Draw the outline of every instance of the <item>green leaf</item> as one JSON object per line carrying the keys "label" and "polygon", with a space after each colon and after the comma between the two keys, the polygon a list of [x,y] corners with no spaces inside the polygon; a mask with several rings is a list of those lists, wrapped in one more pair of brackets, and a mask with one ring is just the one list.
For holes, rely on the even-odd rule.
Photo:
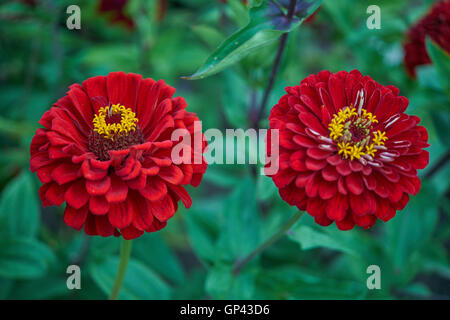
{"label": "green leaf", "polygon": [[231,195],[224,200],[223,223],[218,244],[219,249],[220,259],[233,262],[237,259],[242,258],[251,251],[255,249],[260,244],[261,234],[261,223],[256,198],[255,182],[251,177],[247,177],[238,185],[235,188]]}
{"label": "green leaf", "polygon": [[254,287],[255,269],[248,269],[244,270],[237,275],[233,275],[231,266],[229,265],[219,263],[209,271],[206,282],[206,291],[215,299],[236,299],[243,300],[252,299],[254,292]]}
{"label": "green leaf", "polygon": [[25,171],[23,173],[8,184],[3,191],[0,203],[0,220],[2,223],[1,229],[5,229],[5,232],[10,235],[20,235],[26,237],[34,237],[38,231],[39,225],[39,216],[40,208],[38,200],[36,196],[37,192],[34,187],[31,174]]}
{"label": "green leaf", "polygon": [[450,280],[450,267],[448,263],[429,259],[424,260],[424,270],[429,272],[433,272],[437,274],[441,277],[447,280]]}
{"label": "green leaf", "polygon": [[[53,299],[70,296],[77,292],[77,290],[72,291],[68,290],[66,281],[68,275],[63,272],[55,272],[34,280],[16,281],[13,289],[8,296],[8,299],[23,299],[32,300]],[[81,282],[83,286],[83,280]],[[36,288],[40,288],[37,291]]]}
{"label": "green leaf", "polygon": [[256,185],[258,199],[262,200],[263,201],[268,200],[270,197],[279,195],[278,194],[278,190],[273,182],[271,178],[265,175],[258,175],[257,180],[257,187]]}
{"label": "green leaf", "polygon": [[424,284],[422,283],[414,283],[400,290],[399,290],[401,294],[404,294],[414,299],[420,298],[424,299],[425,298],[430,298],[432,294],[431,290]]}
{"label": "green leaf", "polygon": [[417,78],[420,85],[424,88],[429,88],[438,91],[442,92],[443,88],[439,78],[438,75],[436,68],[434,65],[423,65],[416,68],[417,72]]}
{"label": "green leaf", "polygon": [[247,113],[249,102],[249,95],[248,93],[250,90],[244,79],[234,72],[228,70],[224,72],[224,82],[222,98],[223,104],[223,109],[227,120],[233,127],[242,128],[247,127],[248,118]]}
{"label": "green leaf", "polygon": [[449,76],[450,72],[450,55],[447,53],[430,39],[427,36],[426,43],[428,52],[432,61],[436,68],[436,70],[442,85],[448,97],[450,97],[450,80]]}
{"label": "green leaf", "polygon": [[235,33],[228,38],[209,56],[204,64],[192,75],[183,78],[190,80],[202,79],[217,73],[242,59],[249,54],[274,41],[283,33],[291,31],[297,27],[310,15],[317,9],[321,2],[320,0],[310,0],[312,1],[300,0],[307,9],[295,15],[289,24],[283,23],[286,13],[279,9],[273,1],[264,1],[260,6],[249,9],[249,22],[246,26]]}
{"label": "green leaf", "polygon": [[205,271],[201,268],[197,268],[190,272],[189,277],[186,277],[185,281],[177,286],[174,290],[173,300],[187,299],[190,300],[200,300],[205,298],[205,285],[206,275]]}
{"label": "green leaf", "polygon": [[297,266],[284,266],[275,268],[259,274],[256,281],[258,294],[257,299],[356,299],[364,297],[368,290],[364,282],[358,282],[338,279],[334,279],[326,272],[304,268]]}
{"label": "green leaf", "polygon": [[332,237],[326,233],[309,226],[300,224],[290,230],[288,234],[289,238],[294,241],[299,243],[303,250],[313,249],[316,248],[323,247],[328,249],[335,250],[350,254],[357,255],[358,253],[353,249],[345,244],[341,242],[337,239]]}
{"label": "green leaf", "polygon": [[206,282],[206,290],[210,295],[216,299],[226,299],[230,290],[232,285],[233,277],[231,267],[224,265],[220,264],[215,266],[209,271],[208,276]]}
{"label": "green leaf", "polygon": [[377,255],[380,249],[379,245],[370,236],[368,232],[355,229],[343,232],[334,225],[324,228],[319,226],[314,222],[314,218],[309,215],[304,215],[302,218],[288,233],[290,239],[299,243],[303,250],[318,248],[330,249],[352,255],[352,260],[356,257],[369,263],[375,263],[379,258]]}
{"label": "green leaf", "polygon": [[240,182],[241,176],[241,172],[235,169],[237,167],[218,165],[214,164],[210,164],[203,178],[205,182],[206,181],[217,186],[222,187],[229,188],[234,186]]}
{"label": "green leaf", "polygon": [[177,283],[183,282],[185,275],[178,259],[159,234],[155,233],[147,234],[142,236],[134,241],[132,254],[147,266],[172,282]]}
{"label": "green leaf", "polygon": [[118,252],[120,247],[120,239],[116,237],[110,237],[106,238],[102,237],[89,237],[88,241],[90,242],[90,248],[89,255],[92,259],[97,260],[102,260],[109,256],[114,254]]}
{"label": "green leaf", "polygon": [[48,246],[34,239],[28,238],[15,238],[7,236],[0,238],[0,277],[19,279],[28,279],[42,277],[47,271],[49,265],[54,259],[54,255]]}
{"label": "green leaf", "polygon": [[395,268],[402,270],[408,263],[414,253],[419,251],[429,240],[436,225],[438,216],[438,211],[436,206],[430,204],[438,203],[438,201],[436,193],[431,185],[423,182],[422,189],[417,196],[413,196],[406,208],[401,211],[397,212],[396,216],[386,225],[386,235],[384,238],[385,245],[389,252]]}
{"label": "green leaf", "polygon": [[231,10],[233,14],[232,16],[236,22],[239,26],[243,26],[248,23],[248,18],[249,20],[248,14],[248,10],[246,6],[243,2],[242,0],[228,0],[226,4]]}
{"label": "green leaf", "polygon": [[439,138],[442,142],[442,144],[448,148],[450,145],[450,111],[431,110],[430,113]]}
{"label": "green leaf", "polygon": [[[127,269],[124,281],[119,294],[119,299],[124,299],[128,300],[135,299],[170,299],[171,292],[169,286],[156,274],[140,262],[130,258]],[[89,269],[90,275],[98,286],[103,290],[106,295],[109,295],[112,289],[116,275],[119,261],[118,257],[110,256],[101,262],[91,265]]]}
{"label": "green leaf", "polygon": [[5,300],[9,295],[14,284],[14,280],[4,278],[0,278],[0,300]]}
{"label": "green leaf", "polygon": [[200,258],[202,262],[209,264],[213,264],[216,259],[217,251],[214,245],[217,240],[220,227],[218,223],[220,213],[222,210],[222,197],[217,198],[213,198],[206,200],[194,202],[193,206],[185,216],[188,236],[190,244],[198,257]]}
{"label": "green leaf", "polygon": [[346,34],[352,31],[351,21],[350,21],[349,17],[355,4],[347,1],[324,1],[322,7],[324,11],[328,13],[333,22],[333,24],[341,33]]}

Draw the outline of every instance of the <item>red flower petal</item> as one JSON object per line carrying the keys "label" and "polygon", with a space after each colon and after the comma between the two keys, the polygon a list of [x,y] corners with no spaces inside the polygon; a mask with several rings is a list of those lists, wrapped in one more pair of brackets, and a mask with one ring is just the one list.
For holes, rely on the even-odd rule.
{"label": "red flower petal", "polygon": [[[320,198],[316,197],[317,198],[312,198],[307,202],[307,206],[306,208],[307,212],[313,216],[313,217],[318,218],[323,217],[325,214],[327,203]],[[331,224],[331,219],[330,222]]]}
{"label": "red flower petal", "polygon": [[111,185],[111,179],[108,175],[102,179],[93,181],[94,180],[87,180],[86,183],[86,189],[89,194],[94,196],[101,195],[105,195],[108,190],[110,189]]}
{"label": "red flower petal", "polygon": [[354,194],[358,195],[362,193],[364,189],[363,181],[361,177],[358,173],[353,173],[345,177],[347,178],[345,179],[348,190],[352,192]]}
{"label": "red flower petal", "polygon": [[95,216],[95,223],[97,234],[103,237],[108,237],[113,235],[115,231],[115,229],[111,224],[109,221],[107,216],[103,215],[99,216]]}
{"label": "red flower petal", "polygon": [[[127,227],[120,230],[122,235],[124,239],[129,240],[131,240],[140,237],[144,232],[135,228],[135,227],[130,225],[130,226]],[[152,231],[148,231],[146,232],[150,232]]]}
{"label": "red flower petal", "polygon": [[153,221],[153,215],[151,211],[151,207],[149,206],[147,201],[142,197],[133,193],[130,198],[131,199],[131,203],[133,210],[133,217],[132,224],[135,228],[139,230],[144,231],[150,227]]}
{"label": "red flower petal", "polygon": [[80,230],[84,224],[86,220],[88,213],[87,206],[84,207],[80,209],[75,209],[71,207],[68,205],[65,210],[63,218],[65,223],[69,226],[77,230]]}
{"label": "red flower petal", "polygon": [[186,208],[190,208],[192,204],[192,200],[191,198],[184,187],[176,185],[170,185],[170,188],[177,196],[183,203]]}
{"label": "red flower petal", "polygon": [[[83,85],[89,97],[93,103],[93,110],[96,114],[99,108],[104,106],[109,105],[108,96],[106,86],[106,76],[98,76],[96,77],[90,78],[84,81]],[[104,100],[103,103],[98,103],[102,100]]]}
{"label": "red flower petal", "polygon": [[72,181],[76,179],[80,176],[80,166],[69,163],[64,162],[55,168],[51,174],[52,179],[61,185]]}
{"label": "red flower petal", "polygon": [[128,193],[128,189],[127,185],[123,182],[121,178],[120,178],[115,175],[114,174],[111,178],[111,184],[110,189],[106,192],[105,196],[107,201],[110,203],[118,203],[124,201],[126,198]]}
{"label": "red flower petal", "polygon": [[319,192],[320,198],[325,200],[330,199],[335,195],[337,191],[337,187],[336,183],[332,182],[327,182],[326,180],[322,180],[320,183],[319,188]]}
{"label": "red flower petal", "polygon": [[348,202],[347,197],[344,196],[338,193],[333,198],[328,201],[328,204],[326,210],[327,217],[332,220],[336,221],[340,221],[344,219],[346,215],[348,207]]}
{"label": "red flower petal", "polygon": [[66,192],[64,197],[67,202],[67,204],[74,208],[75,209],[79,209],[85,205],[88,201],[89,199],[89,195],[86,190],[85,182],[83,179],[79,179],[78,181],[70,185]]}
{"label": "red flower petal", "polygon": [[176,184],[180,183],[183,178],[183,173],[179,167],[174,165],[172,165],[169,167],[160,168],[159,175],[161,178],[168,182],[172,184]]}
{"label": "red flower petal", "polygon": [[104,196],[94,196],[89,199],[89,211],[96,215],[104,215],[108,212],[110,207],[109,203],[105,198]]}
{"label": "red flower petal", "polygon": [[110,209],[108,214],[108,218],[111,224],[115,227],[119,229],[125,228],[131,224],[133,217],[133,210],[132,205],[126,201],[119,203],[110,205]]}
{"label": "red flower petal", "polygon": [[355,214],[355,215],[362,216],[376,211],[376,202],[374,197],[371,193],[366,191],[360,195],[352,194],[354,193],[350,194],[350,204],[351,208]]}
{"label": "red flower petal", "polygon": [[127,81],[126,76],[124,72],[112,72],[107,76],[106,83],[107,91],[109,100],[111,104],[118,104],[123,103],[127,88]]}
{"label": "red flower petal", "polygon": [[48,204],[59,206],[60,205],[64,202],[64,195],[69,185],[65,185],[61,186],[56,183],[53,182],[48,184],[48,186],[44,189],[43,189],[45,185],[40,188],[44,191],[45,189],[45,194],[41,194],[41,199],[44,197],[48,202]]}
{"label": "red flower petal", "polygon": [[162,222],[166,221],[171,218],[174,214],[175,213],[175,209],[172,198],[170,196],[166,196],[160,200],[152,202],[151,203],[150,205],[152,209],[153,214],[158,220]]}
{"label": "red flower petal", "polygon": [[145,188],[139,190],[139,191],[144,197],[150,201],[155,201],[159,200],[167,194],[167,186],[161,179],[157,178],[150,178],[150,176],[147,180],[147,183]]}

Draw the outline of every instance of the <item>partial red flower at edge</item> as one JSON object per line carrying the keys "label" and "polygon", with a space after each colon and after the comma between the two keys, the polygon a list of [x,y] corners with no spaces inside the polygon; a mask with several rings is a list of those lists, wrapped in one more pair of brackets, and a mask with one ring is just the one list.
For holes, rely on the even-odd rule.
{"label": "partial red flower at edge", "polygon": [[407,70],[410,75],[415,78],[416,76],[416,72],[415,68],[420,65],[430,64],[431,60],[427,52],[425,41],[425,37],[428,36],[450,55],[450,0],[445,0],[437,3],[433,6],[429,13],[410,29],[407,35],[407,41],[404,45],[404,62]]}
{"label": "partial red flower at edge", "polygon": [[[141,75],[116,72],[108,75],[89,78],[81,84],[72,84],[67,95],[58,100],[42,117],[39,123],[44,127],[37,130],[30,147],[31,158],[30,167],[32,172],[36,172],[42,184],[39,193],[44,206],[67,204],[64,214],[64,223],[77,230],[84,228],[85,234],[104,236],[121,235],[126,239],[133,239],[145,233],[162,229],[177,210],[179,199],[188,209],[193,201],[183,186],[187,185],[198,186],[207,167],[205,159],[201,156],[202,164],[173,164],[170,151],[183,140],[171,141],[171,133],[178,128],[187,129],[192,137],[194,133],[194,122],[199,120],[196,114],[185,111],[187,105],[183,97],[172,97],[175,91],[162,80],[142,79]],[[204,140],[201,147],[204,153],[207,144]],[[194,159],[194,147],[191,154]]]}
{"label": "partial red flower at edge", "polygon": [[98,9],[100,12],[109,13],[111,14],[111,20],[110,18],[111,23],[123,23],[128,29],[133,29],[135,25],[133,19],[128,16],[125,11],[125,8],[129,0],[100,0]]}
{"label": "partial red flower at edge", "polygon": [[[409,194],[416,195],[421,185],[416,170],[425,168],[429,161],[429,153],[421,149],[429,146],[427,130],[418,124],[421,120],[416,116],[410,116],[404,113],[408,105],[408,99],[399,95],[399,90],[393,86],[384,86],[355,70],[349,73],[345,71],[334,73],[323,71],[305,78],[299,85],[285,88],[287,92],[271,110],[268,143],[273,129],[279,129],[279,171],[271,176],[280,193],[281,198],[288,203],[308,212],[319,225],[326,226],[334,222],[340,230],[350,230],[356,225],[365,228],[371,228],[378,218],[386,222],[395,216],[397,210],[402,210],[409,201]],[[270,144],[267,148],[268,155],[272,154]]]}

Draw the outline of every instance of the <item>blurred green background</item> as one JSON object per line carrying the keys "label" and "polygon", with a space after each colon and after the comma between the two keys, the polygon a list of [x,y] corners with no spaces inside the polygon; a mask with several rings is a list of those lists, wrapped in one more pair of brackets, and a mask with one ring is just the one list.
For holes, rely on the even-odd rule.
{"label": "blurred green background", "polygon": [[[285,86],[298,84],[307,75],[326,69],[333,71],[357,69],[384,85],[396,85],[411,103],[406,113],[418,115],[430,134],[430,166],[421,173],[423,188],[397,216],[386,224],[379,222],[370,230],[338,231],[334,225],[324,228],[316,225],[308,214],[283,238],[250,263],[237,275],[232,273],[233,264],[271,236],[297,210],[283,202],[271,180],[264,176],[253,177],[249,165],[210,165],[199,188],[189,190],[195,203],[189,211],[182,206],[166,228],[157,233],[145,234],[134,242],[132,257],[120,298],[129,299],[361,299],[450,298],[450,269],[449,262],[450,234],[449,165],[442,165],[434,174],[426,174],[448,151],[450,143],[449,100],[435,64],[421,67],[417,79],[411,79],[405,72],[402,47],[406,32],[429,8],[434,1],[376,0],[381,9],[381,30],[366,29],[366,8],[375,1],[325,0],[314,19],[290,32],[287,47],[268,107],[272,107],[283,93]],[[248,22],[247,9],[257,1],[248,1],[246,6],[238,0],[188,0],[166,1],[129,0],[123,12],[129,22],[117,21],[117,13],[99,11],[100,1],[0,1],[0,193],[0,299],[104,299],[111,289],[118,262],[119,238],[89,237],[64,225],[62,218],[63,207],[42,208],[38,195],[39,181],[29,170],[29,144],[42,114],[75,83],[96,75],[106,75],[112,71],[135,72],[154,79],[163,79],[177,90],[176,94],[186,98],[189,110],[198,113],[204,128],[248,128],[251,124],[248,115],[252,105],[261,100],[278,45],[276,41],[256,50],[233,66],[207,79],[188,81],[180,77],[193,74],[224,39]],[[81,290],[68,290],[66,269],[71,263],[81,266]],[[381,267],[381,290],[368,290],[366,269],[371,263]],[[81,30],[68,30],[66,7],[76,3],[81,9]],[[267,120],[261,124],[267,128]]]}

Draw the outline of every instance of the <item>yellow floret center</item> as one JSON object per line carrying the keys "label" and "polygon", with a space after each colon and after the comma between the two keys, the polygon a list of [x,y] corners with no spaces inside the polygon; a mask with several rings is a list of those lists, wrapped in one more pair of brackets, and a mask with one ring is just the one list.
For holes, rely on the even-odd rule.
{"label": "yellow floret center", "polygon": [[385,132],[379,130],[374,131],[372,126],[378,122],[375,115],[362,108],[358,111],[352,106],[342,108],[339,112],[334,115],[328,127],[329,131],[329,137],[336,142],[338,153],[345,159],[351,159],[349,160],[359,159],[364,156],[374,157],[378,146],[383,146],[385,141],[388,139]]}
{"label": "yellow floret center", "polygon": [[94,128],[93,130],[104,137],[112,140],[116,137],[125,135],[136,130],[136,125],[138,121],[135,113],[131,109],[119,104],[114,104],[116,105],[107,106],[100,108],[98,112],[94,117],[93,122]]}

